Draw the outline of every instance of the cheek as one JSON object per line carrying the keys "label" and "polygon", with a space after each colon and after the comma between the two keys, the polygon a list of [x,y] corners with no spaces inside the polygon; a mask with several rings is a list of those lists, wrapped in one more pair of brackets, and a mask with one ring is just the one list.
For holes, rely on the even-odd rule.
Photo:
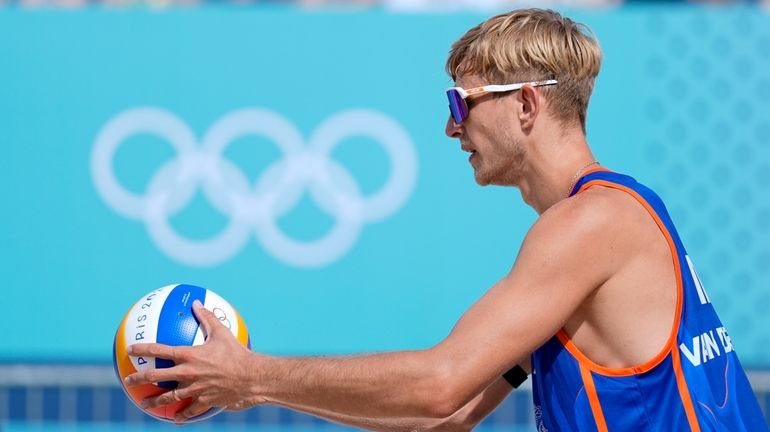
{"label": "cheek", "polygon": [[478,116],[475,122],[471,126],[467,128],[467,133],[474,143],[480,144],[480,146],[483,142],[485,147],[489,147],[489,143],[493,141],[497,133],[497,130],[493,120],[489,118]]}
{"label": "cheek", "polygon": [[510,144],[511,131],[508,125],[511,118],[501,111],[508,108],[492,100],[480,104],[475,107],[470,121],[466,125],[465,130],[465,134],[467,138],[476,148],[479,152],[488,155],[501,155],[506,153]]}

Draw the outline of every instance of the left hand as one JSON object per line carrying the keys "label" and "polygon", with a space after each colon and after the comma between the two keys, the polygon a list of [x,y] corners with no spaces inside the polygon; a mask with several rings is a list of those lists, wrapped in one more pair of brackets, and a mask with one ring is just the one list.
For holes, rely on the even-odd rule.
{"label": "left hand", "polygon": [[174,361],[175,366],[163,369],[152,369],[130,375],[125,380],[126,386],[131,386],[168,381],[178,381],[180,385],[177,389],[143,401],[142,406],[148,408],[171,404],[187,398],[192,398],[192,403],[177,414],[175,421],[182,422],[213,407],[223,407],[234,410],[244,409],[265,402],[251,393],[250,383],[254,378],[249,373],[254,354],[238,342],[232,334],[214,315],[211,311],[207,310],[196,300],[193,304],[193,311],[200,323],[206,336],[204,344],[192,347],[171,346],[159,344],[135,344],[128,347],[128,354],[134,356],[160,357]]}

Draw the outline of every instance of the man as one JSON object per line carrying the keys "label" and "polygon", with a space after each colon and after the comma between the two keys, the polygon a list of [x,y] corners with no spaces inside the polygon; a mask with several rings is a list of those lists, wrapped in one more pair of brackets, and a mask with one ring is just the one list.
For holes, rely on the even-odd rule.
{"label": "man", "polygon": [[194,309],[208,337],[204,346],[185,348],[134,344],[132,354],[173,359],[177,366],[134,374],[126,380],[129,385],[179,380],[180,388],[145,402],[152,407],[192,397],[192,404],[177,418],[182,421],[214,405],[237,409],[265,403],[277,404],[359,427],[381,430],[470,430],[494,409],[519,381],[531,361],[536,419],[540,430],[607,430],[646,431],[673,430],[768,430],[728,336],[719,321],[659,197],[631,178],[600,167],[585,140],[585,121],[588,103],[602,58],[598,44],[587,28],[551,11],[529,9],[496,16],[467,32],[452,48],[446,67],[458,86],[447,91],[451,113],[445,133],[460,140],[462,149],[469,152],[477,183],[518,186],[525,202],[541,214],[524,240],[513,268],[465,313],[447,338],[430,349],[350,357],[280,358],[247,351],[198,303]]}

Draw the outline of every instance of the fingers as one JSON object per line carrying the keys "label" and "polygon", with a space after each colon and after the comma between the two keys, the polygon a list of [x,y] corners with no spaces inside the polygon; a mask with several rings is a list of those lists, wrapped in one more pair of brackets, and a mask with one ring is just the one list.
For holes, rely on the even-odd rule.
{"label": "fingers", "polygon": [[225,327],[216,317],[212,312],[204,308],[200,301],[196,300],[192,304],[193,311],[204,331],[207,338],[214,332],[221,328]]}
{"label": "fingers", "polygon": [[174,367],[157,369],[152,369],[135,373],[126,377],[124,381],[127,386],[133,386],[168,381],[179,381],[182,375],[178,365]]}
{"label": "fingers", "polygon": [[141,402],[141,406],[146,409],[172,404],[193,396],[196,394],[195,389],[191,386],[186,386],[188,387],[174,389],[155,397],[145,399]]}
{"label": "fingers", "polygon": [[182,423],[186,421],[191,418],[201,414],[211,408],[208,404],[201,402],[200,399],[193,400],[195,401],[183,410],[177,413],[175,417],[175,422]]}
{"label": "fingers", "polygon": [[204,308],[199,300],[195,300],[192,305],[192,309],[194,314],[198,320],[206,336],[210,335],[212,330],[211,324],[207,319],[210,312]]}
{"label": "fingers", "polygon": [[129,355],[139,357],[139,356],[156,357],[172,360],[176,362],[180,360],[184,360],[184,355],[189,348],[189,347],[170,346],[161,344],[153,343],[146,344],[144,343],[130,345],[125,349]]}

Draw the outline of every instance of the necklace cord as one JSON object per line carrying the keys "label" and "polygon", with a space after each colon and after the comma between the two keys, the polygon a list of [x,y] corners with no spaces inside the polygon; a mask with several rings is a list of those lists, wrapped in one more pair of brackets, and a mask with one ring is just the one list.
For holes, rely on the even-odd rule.
{"label": "necklace cord", "polygon": [[594,160],[580,168],[573,176],[570,182],[570,185],[565,196],[565,198],[569,198],[570,194],[575,186],[578,179],[581,174],[589,167],[595,164],[599,164],[598,160]]}

